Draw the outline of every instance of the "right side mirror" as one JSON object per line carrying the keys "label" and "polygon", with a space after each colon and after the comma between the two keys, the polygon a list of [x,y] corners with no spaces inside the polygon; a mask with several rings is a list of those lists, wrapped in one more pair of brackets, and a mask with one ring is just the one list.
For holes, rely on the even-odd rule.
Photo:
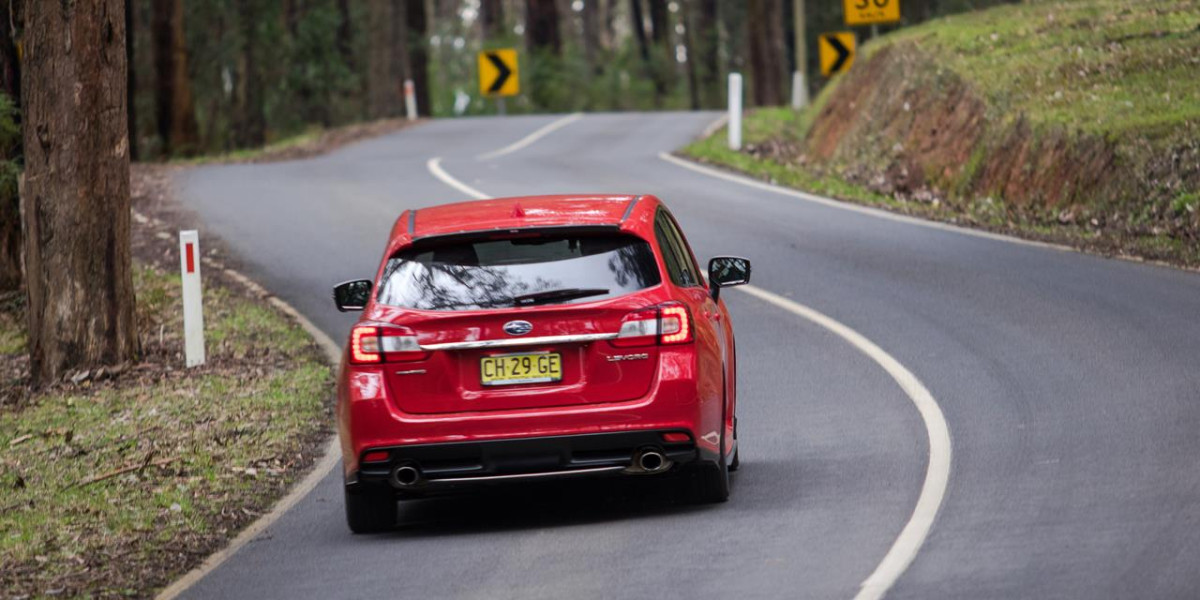
{"label": "right side mirror", "polygon": [[341,283],[334,287],[333,296],[337,309],[342,312],[363,310],[369,302],[373,284],[371,280],[354,280]]}
{"label": "right side mirror", "polygon": [[723,256],[712,258],[709,262],[709,280],[714,300],[718,298],[720,288],[741,285],[749,283],[751,274],[751,265],[748,259],[737,257]]}

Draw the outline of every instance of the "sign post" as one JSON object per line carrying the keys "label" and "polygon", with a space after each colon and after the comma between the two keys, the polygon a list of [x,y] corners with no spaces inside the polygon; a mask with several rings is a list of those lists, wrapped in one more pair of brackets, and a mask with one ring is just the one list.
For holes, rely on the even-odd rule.
{"label": "sign post", "polygon": [[510,48],[481,51],[478,55],[479,87],[481,95],[496,99],[499,114],[504,114],[505,109],[504,98],[516,95],[520,93],[518,56],[516,50]]}
{"label": "sign post", "polygon": [[200,270],[200,254],[197,230],[180,231],[180,246],[185,348],[185,364],[188,368],[205,364],[205,352],[202,304],[202,292]]}

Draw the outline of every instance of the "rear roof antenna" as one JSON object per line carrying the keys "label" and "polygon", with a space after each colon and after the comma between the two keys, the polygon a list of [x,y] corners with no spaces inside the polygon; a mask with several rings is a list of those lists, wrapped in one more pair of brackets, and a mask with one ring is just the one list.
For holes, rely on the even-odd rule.
{"label": "rear roof antenna", "polygon": [[523,218],[526,214],[524,210],[518,202],[513,204],[514,206],[511,215],[514,218]]}

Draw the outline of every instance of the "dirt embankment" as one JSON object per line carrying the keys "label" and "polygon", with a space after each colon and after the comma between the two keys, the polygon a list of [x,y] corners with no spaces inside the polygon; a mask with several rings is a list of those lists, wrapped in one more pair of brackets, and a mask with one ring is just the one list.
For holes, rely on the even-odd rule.
{"label": "dirt embankment", "polygon": [[1184,130],[1143,136],[1125,134],[1113,136],[1070,130],[1061,125],[1033,123],[1021,112],[1005,112],[1003,107],[991,105],[963,75],[941,66],[914,42],[898,42],[881,48],[847,74],[827,98],[799,148],[803,162],[837,172],[848,179],[902,199],[956,205],[967,215],[979,212],[971,207],[981,203],[1002,207],[997,227],[1008,223],[1065,225],[1077,224],[1095,234],[1168,236],[1176,244],[1200,244],[1200,211],[1187,202],[1200,187],[1200,129],[1196,123],[1184,123]]}

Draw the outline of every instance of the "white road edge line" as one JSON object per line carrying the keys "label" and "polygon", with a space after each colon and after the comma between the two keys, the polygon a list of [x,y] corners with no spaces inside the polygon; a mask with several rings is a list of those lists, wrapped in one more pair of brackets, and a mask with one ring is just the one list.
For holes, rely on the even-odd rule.
{"label": "white road edge line", "polygon": [[440,165],[441,157],[435,157],[427,160],[427,168],[431,174],[445,184],[471,197],[479,199],[491,199],[492,197],[458,180],[446,172]]}
{"label": "white road edge line", "polygon": [[670,163],[695,172],[773,193],[793,197],[809,202],[838,209],[918,226],[982,238],[1034,247],[1079,253],[1078,249],[1063,245],[1024,239],[1011,236],[967,228],[890,212],[885,210],[841,201],[771,184],[745,176],[702,165],[661,151],[658,158]]}
{"label": "white road edge line", "polygon": [[928,435],[929,455],[925,479],[912,514],[889,550],[873,572],[862,584],[854,600],[877,600],[883,597],[914,560],[929,533],[946,494],[951,466],[952,446],[949,428],[940,407],[932,395],[917,377],[896,359],[870,340],[849,327],[816,310],[771,292],[749,285],[736,288],[777,307],[797,315],[832,332],[877,363],[900,387],[916,407],[923,421]]}
{"label": "white road edge line", "polygon": [[[854,600],[880,600],[914,560],[929,533],[946,494],[951,466],[952,445],[949,427],[937,402],[921,381],[895,358],[860,333],[821,312],[774,293],[748,285],[735,288],[807,320],[834,333],[878,364],[898,384],[918,410],[927,432],[929,448],[929,457],[924,482],[912,514],[880,563],[861,585]],[[459,181],[440,167],[440,158],[432,158],[427,164],[429,170],[436,178],[453,188],[480,199],[489,199],[493,197]]]}
{"label": "white road edge line", "polygon": [[583,113],[573,113],[554,121],[540,128],[506,147],[477,156],[476,158],[480,160],[488,160],[512,153],[527,147],[546,135],[575,121],[582,117]]}
{"label": "white road edge line", "polygon": [[[251,523],[223,548],[210,555],[199,565],[156,594],[156,600],[173,600],[217,568],[243,547],[256,538],[315,488],[337,465],[341,457],[338,438],[335,433],[321,450],[322,454],[306,476],[299,482],[268,512]],[[310,335],[321,349],[330,365],[336,370],[341,360],[341,347],[290,304],[273,295],[267,295],[268,301],[295,321]],[[227,275],[254,292],[267,294],[264,288],[240,272],[213,263]],[[135,219],[144,224],[152,221],[134,211]]]}

